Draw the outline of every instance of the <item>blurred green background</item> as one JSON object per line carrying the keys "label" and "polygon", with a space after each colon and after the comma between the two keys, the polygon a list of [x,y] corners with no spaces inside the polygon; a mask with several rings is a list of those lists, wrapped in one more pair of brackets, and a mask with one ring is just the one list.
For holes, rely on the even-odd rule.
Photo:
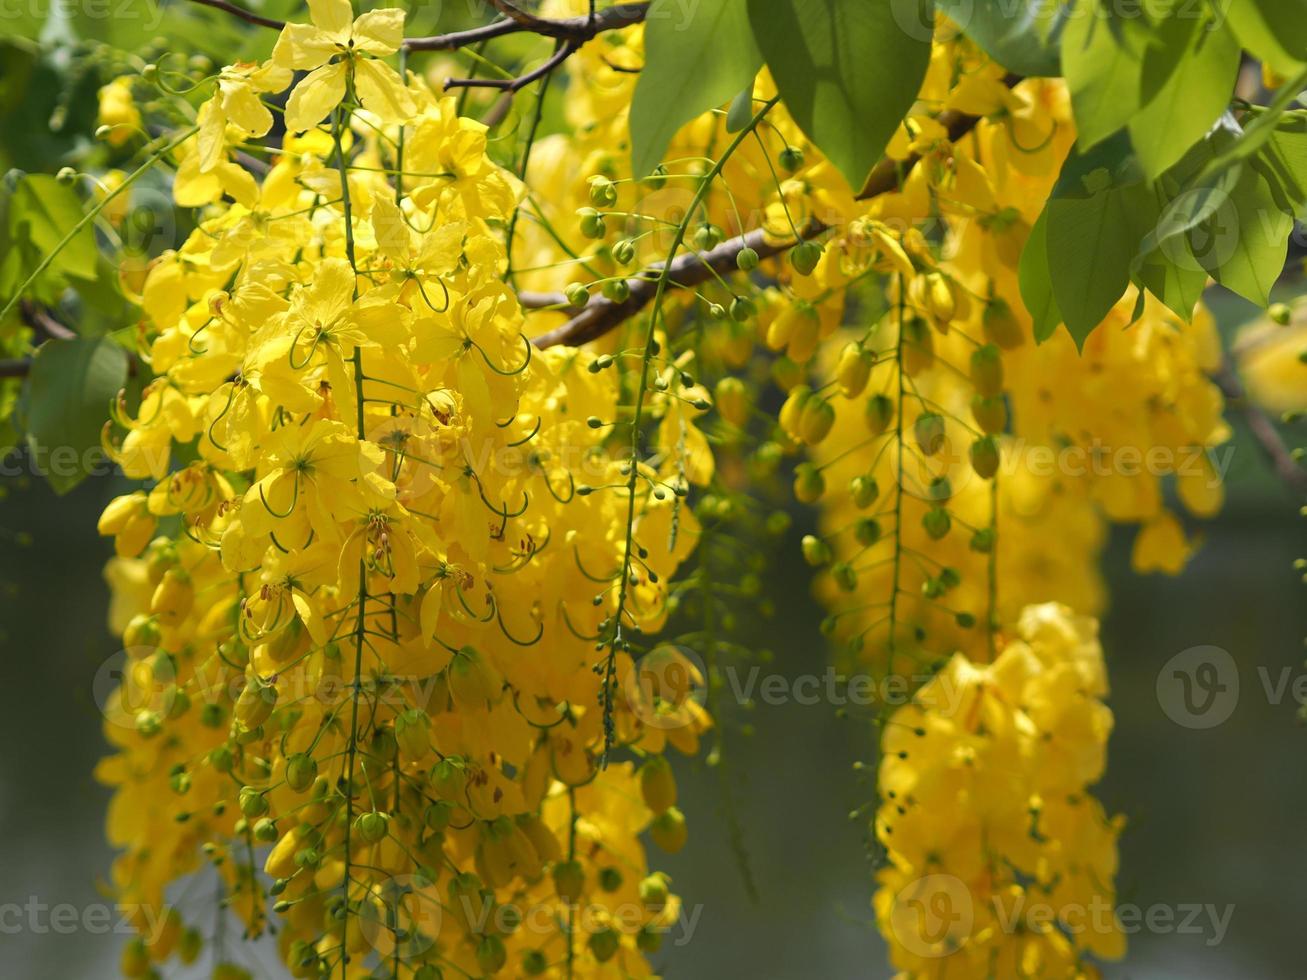
{"label": "blurred green background", "polygon": [[[1276,704],[1265,693],[1259,668],[1275,683],[1283,670],[1302,675],[1307,606],[1291,561],[1305,551],[1296,504],[1272,478],[1260,454],[1236,419],[1236,450],[1228,477],[1228,503],[1186,574],[1178,579],[1134,576],[1129,569],[1129,532],[1115,533],[1105,561],[1112,601],[1103,626],[1116,718],[1108,775],[1099,791],[1109,809],[1130,819],[1121,844],[1120,900],[1142,906],[1233,905],[1228,933],[1213,946],[1210,933],[1139,932],[1124,962],[1104,965],[1107,977],[1301,977],[1304,959],[1299,913],[1307,899],[1307,850],[1302,845],[1307,799],[1307,737],[1290,696]],[[861,828],[846,815],[871,795],[855,778],[851,763],[867,757],[871,737],[865,723],[838,719],[829,705],[759,706],[750,719],[757,734],[733,738],[731,774],[759,899],[751,902],[734,862],[716,773],[697,760],[678,762],[683,806],[691,822],[691,845],[677,857],[661,859],[682,896],[702,907],[691,940],[677,949],[669,940],[655,964],[671,978],[888,977],[891,973],[868,906],[871,890]],[[112,859],[101,832],[108,795],[90,776],[104,748],[91,686],[97,670],[117,648],[105,625],[107,594],[100,572],[111,548],[93,530],[100,508],[118,489],[110,478],[93,480],[60,499],[37,479],[7,475],[0,484],[0,739],[0,903],[88,906],[103,902],[96,886]],[[29,918],[0,913],[0,975],[24,979],[114,977],[122,935],[83,929],[65,933],[9,928]],[[1239,667],[1242,695],[1229,721],[1207,731],[1184,728],[1165,716],[1154,693],[1159,670],[1172,656],[1198,644],[1229,650]],[[769,633],[778,672],[791,676],[824,670],[825,653],[801,562],[787,561],[768,586],[779,606]],[[267,950],[243,958],[258,976],[275,975]],[[792,555],[808,518],[800,513],[785,547]],[[1227,327],[1247,311],[1223,309]]]}

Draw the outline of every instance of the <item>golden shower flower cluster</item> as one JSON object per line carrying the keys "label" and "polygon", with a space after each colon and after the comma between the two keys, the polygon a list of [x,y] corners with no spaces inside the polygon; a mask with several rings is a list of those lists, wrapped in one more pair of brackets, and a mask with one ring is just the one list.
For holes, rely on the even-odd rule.
{"label": "golden shower flower cluster", "polygon": [[[1178,572],[1195,547],[1167,495],[1199,519],[1220,508],[1221,481],[1208,453],[1225,439],[1213,324],[1202,309],[1189,324],[1131,290],[1080,351],[1063,331],[1037,345],[1017,281],[1020,252],[1075,138],[1065,88],[1054,80],[1012,81],[965,39],[940,33],[919,101],[887,150],[902,178],[897,188],[863,201],[790,119],[764,70],[752,90],[760,125],[733,137],[716,111],[683,127],[654,175],[635,180],[625,146],[644,28],[613,32],[568,59],[567,131],[533,141],[518,177],[489,160],[487,132],[423,79],[386,63],[404,41],[401,10],[354,14],[346,0],[311,0],[312,24],[288,24],[266,63],[227,65],[174,155],[176,203],[201,210],[198,228],[139,283],[149,384],[117,406],[105,445],[142,489],[111,502],[100,523],[120,554],[108,569],[128,664],[105,728],[117,752],[99,772],[116,789],[109,820],[116,894],[147,909],[167,909],[175,882],[210,863],[252,936],[271,927],[294,976],[643,976],[680,903],[647,862],[641,835],[674,852],[687,840],[665,751],[695,752],[711,721],[684,687],[697,668],[672,656],[635,665],[635,634],[654,635],[681,605],[703,613],[706,652],[721,649],[708,544],[727,542],[726,517],[793,459],[793,496],[819,508],[819,530],[801,543],[846,666],[929,679],[883,725],[872,834],[885,853],[874,905],[897,967],[910,976],[1082,976],[1123,948],[1112,910],[1119,826],[1088,792],[1102,774],[1111,716],[1095,619],[1105,602],[1097,565],[1109,521],[1137,524],[1135,568]],[[528,341],[599,296],[620,304],[670,249],[703,253],[761,226],[768,257],[744,248],[732,268],[666,297],[585,349],[535,351]],[[168,911],[164,927],[127,946],[123,972],[140,977],[173,955],[194,959],[203,925]],[[130,99],[112,85],[101,95],[106,119],[133,127]],[[965,140],[951,139],[947,113],[981,117]],[[783,395],[776,418],[760,408],[768,383]],[[556,0],[543,16],[584,13],[572,0]],[[695,576],[673,580],[703,538]],[[642,421],[655,456],[636,464]]]}
{"label": "golden shower flower cluster", "polygon": [[[687,832],[664,751],[694,752],[709,718],[676,691],[633,676],[627,633],[656,630],[666,616],[667,582],[696,545],[697,523],[680,501],[704,460],[671,452],[638,469],[635,496],[595,489],[626,484],[631,463],[590,420],[615,416],[620,393],[611,362],[584,351],[533,353],[516,297],[503,280],[507,257],[499,232],[521,202],[521,184],[486,157],[486,131],[414,77],[402,78],[382,61],[402,40],[402,12],[377,10],[355,19],[345,0],[314,0],[311,25],[287,25],[268,63],[225,67],[177,157],[176,200],[205,210],[185,244],[155,261],[142,288],[142,350],[153,375],[134,405],[122,397],[104,439],[116,462],[144,487],[109,503],[99,529],[115,539],[113,624],[126,650],[123,682],[106,703],[106,733],[116,751],[97,772],[114,789],[107,834],[120,850],[111,881],[119,901],[168,915],[169,929],[146,932],[124,950],[124,973],[141,977],[174,955],[194,960],[205,925],[168,908],[181,878],[216,867],[225,907],[240,915],[251,937],[272,929],[292,975],[393,976],[641,976],[679,909],[665,876],[649,870],[641,834],[669,852],[683,847]],[[275,122],[263,99],[307,71],[290,92],[281,146],[260,142]],[[678,407],[701,399],[671,387],[659,407],[684,435]],[[265,174],[245,165],[254,153],[268,157]],[[619,748],[638,761],[600,764]]]}
{"label": "golden shower flower cluster", "polygon": [[[942,757],[957,749],[977,793],[1000,794],[1023,781],[994,826],[1015,840],[1008,855],[987,853],[979,836],[957,838],[971,864],[946,863],[969,874],[982,859],[995,873],[984,885],[1008,911],[1031,888],[1055,919],[1080,904],[1111,903],[1117,826],[1084,791],[1099,776],[1110,716],[1092,619],[1105,602],[1097,564],[1109,521],[1138,524],[1132,560],[1137,571],[1179,572],[1195,547],[1167,495],[1198,519],[1213,515],[1223,500],[1220,475],[1209,453],[1228,438],[1219,390],[1207,375],[1219,365],[1219,347],[1211,320],[1201,306],[1190,323],[1132,289],[1080,352],[1063,330],[1037,345],[1017,282],[1020,253],[1075,136],[1063,84],[1035,78],[1012,85],[1003,69],[963,39],[940,34],[918,104],[891,143],[888,156],[905,164],[900,187],[862,202],[778,106],[721,168],[721,193],[710,193],[688,227],[699,252],[761,225],[769,242],[793,242],[819,221],[819,237],[766,260],[740,256],[739,272],[675,298],[674,315],[720,321],[707,343],[743,376],[719,383],[715,408],[726,426],[748,426],[759,394],[748,379],[761,356],[785,396],[773,438],[754,454],[755,472],[797,453],[793,494],[820,509],[821,533],[804,539],[804,558],[823,570],[817,588],[832,612],[824,625],[851,665],[933,679],[912,711],[929,710],[941,684],[988,690],[990,673],[1021,661],[1026,675],[1006,693],[1023,748],[971,751],[989,733],[974,717],[956,721],[959,746],[939,742]],[[663,257],[666,233],[659,219],[684,207],[694,182],[726,139],[719,112],[684,126],[652,179],[633,181],[621,150],[641,40],[637,27],[574,68],[568,103],[574,135],[549,137],[536,147],[527,179],[570,191],[538,205],[543,219],[519,235],[515,253],[533,289],[602,290],[609,299],[623,299],[627,270]],[[992,975],[1077,975],[1084,955],[1119,956],[1119,933],[1068,941],[1059,929],[1009,935],[978,923],[965,964],[954,957],[926,966],[907,949],[885,913],[881,925],[907,974]],[[1060,760],[1029,749],[1063,718],[1097,761],[1054,790],[1041,784]],[[887,833],[904,805],[882,793],[873,832],[890,856],[877,903],[880,909],[926,864],[906,862]],[[937,806],[939,834],[992,823],[968,794]],[[968,138],[954,143],[941,116],[953,111],[982,117]],[[938,759],[900,759],[894,780],[935,779],[925,768]],[[882,758],[892,760],[906,720],[887,718]],[[1037,622],[1080,639],[1033,643]],[[754,86],[755,108],[776,94],[765,71]],[[1059,869],[1081,884],[1097,874],[1091,893],[1057,886]],[[1077,713],[1092,701],[1093,732],[1077,731]],[[585,265],[559,261],[559,238]],[[1046,704],[1031,727],[1027,695]],[[771,284],[759,290],[747,278],[757,268]],[[1088,674],[1060,661],[1095,660]],[[1071,868],[1081,846],[1089,864]]]}
{"label": "golden shower flower cluster", "polygon": [[[819,309],[824,296],[842,304],[840,284],[868,268],[888,281],[886,309],[864,329],[842,331],[848,345],[818,353],[819,380],[792,388],[779,422],[793,441],[811,447],[812,460],[797,469],[795,493],[822,504],[821,534],[805,540],[805,558],[828,571],[819,588],[832,613],[825,624],[851,661],[888,672],[931,677],[910,706],[880,719],[884,727],[873,832],[886,857],[875,905],[895,963],[909,976],[1081,976],[1094,970],[1082,957],[1116,958],[1124,950],[1113,912],[1117,825],[1085,791],[1100,777],[1111,718],[1093,616],[1104,602],[1096,563],[1109,520],[1138,523],[1133,559],[1136,570],[1179,572],[1194,546],[1162,495],[1168,485],[1193,516],[1210,517],[1222,503],[1221,483],[1208,452],[1228,437],[1219,390],[1208,377],[1220,354],[1210,317],[1201,308],[1189,324],[1132,290],[1079,351],[1063,331],[1037,345],[1017,287],[1019,254],[1074,136],[1063,90],[1059,84],[1031,79],[1008,89],[1000,69],[961,44],[936,47],[922,102],[983,116],[967,140],[954,144],[932,115],[911,116],[899,133],[900,152],[921,157],[898,191],[878,197],[864,215],[828,242],[801,310],[819,336],[837,331],[846,316]],[[777,317],[767,341],[793,355],[794,332]]]}
{"label": "golden shower flower cluster", "polygon": [[1113,715],[1102,702],[1107,686],[1096,621],[1052,603],[1025,607],[993,663],[977,664],[960,652],[887,721],[878,783],[884,803],[876,817],[877,832],[888,851],[889,865],[880,872],[875,907],[895,965],[910,977],[995,976],[1075,978],[1099,975],[1082,957],[1119,958],[1125,943],[1115,912],[1116,839],[1121,827],[1086,790],[1102,775]]}

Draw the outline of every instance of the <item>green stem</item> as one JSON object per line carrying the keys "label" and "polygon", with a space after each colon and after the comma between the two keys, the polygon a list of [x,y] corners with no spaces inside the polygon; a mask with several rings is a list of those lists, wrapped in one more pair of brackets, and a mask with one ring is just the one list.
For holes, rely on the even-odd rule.
{"label": "green stem", "polygon": [[0,321],[4,320],[39,276],[43,274],[61,253],[83,229],[87,227],[110,203],[153,167],[155,163],[198,132],[198,127],[192,127],[156,152],[97,203],[71,228],[38,265],[36,269],[21,283],[15,293],[0,311]]}
{"label": "green stem", "polygon": [[705,198],[713,182],[736,150],[780,99],[775,97],[764,104],[741,132],[737,134],[714,165],[703,177],[676,231],[658,279],[641,356],[640,373],[631,428],[629,471],[626,486],[628,501],[623,562],[612,637],[604,667],[601,700],[603,711],[604,747],[600,767],[606,767],[614,736],[613,703],[617,652],[622,646],[622,619],[625,614],[632,565],[633,535],[638,480],[641,431],[645,401],[648,390],[654,335],[660,316],[674,260],[683,243],[690,221]]}

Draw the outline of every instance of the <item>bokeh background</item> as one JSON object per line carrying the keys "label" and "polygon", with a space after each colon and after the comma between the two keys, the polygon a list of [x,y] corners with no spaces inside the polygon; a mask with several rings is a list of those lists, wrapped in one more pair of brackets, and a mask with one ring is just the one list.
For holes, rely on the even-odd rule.
{"label": "bokeh background", "polygon": [[[1237,418],[1226,505],[1184,577],[1136,577],[1129,569],[1129,534],[1114,534],[1105,562],[1112,602],[1103,624],[1116,716],[1108,776],[1099,791],[1110,811],[1127,814],[1119,886],[1121,901],[1143,906],[1233,908],[1225,935],[1145,929],[1132,937],[1126,960],[1103,966],[1106,977],[1301,978],[1305,959],[1300,910],[1306,905],[1307,730],[1299,724],[1291,687],[1275,701],[1281,679],[1302,677],[1307,606],[1293,560],[1305,551],[1298,505],[1277,481]],[[722,809],[721,775],[696,759],[679,762],[682,805],[691,822],[691,847],[662,863],[699,915],[689,942],[665,946],[657,964],[670,978],[879,978],[892,974],[872,921],[863,827],[847,815],[871,796],[852,769],[854,761],[867,758],[873,735],[864,721],[840,718],[832,706],[789,704],[729,713],[755,730],[747,738],[733,731],[727,777],[745,826],[744,843],[759,897],[751,899],[737,866]],[[97,670],[117,649],[105,626],[107,592],[100,573],[111,548],[93,529],[103,503],[121,489],[111,477],[93,480],[59,499],[37,478],[0,477],[0,905],[66,904],[82,910],[106,901],[98,890],[112,857],[101,833],[108,793],[92,779],[92,768],[105,749],[92,688]],[[84,929],[61,933],[11,925],[28,917],[0,914],[0,975],[13,979],[114,977],[122,934]],[[1158,673],[1174,654],[1200,644],[1229,651],[1239,671],[1240,698],[1227,722],[1205,731],[1183,727],[1168,718],[1155,693]],[[778,605],[768,632],[777,671],[790,677],[824,670],[826,654],[802,564],[792,558],[809,517],[799,513],[769,588]],[[1224,330],[1231,334],[1253,311],[1226,297],[1212,297]],[[275,975],[267,951],[243,958],[258,977]],[[203,894],[186,895],[187,908],[203,907]]]}

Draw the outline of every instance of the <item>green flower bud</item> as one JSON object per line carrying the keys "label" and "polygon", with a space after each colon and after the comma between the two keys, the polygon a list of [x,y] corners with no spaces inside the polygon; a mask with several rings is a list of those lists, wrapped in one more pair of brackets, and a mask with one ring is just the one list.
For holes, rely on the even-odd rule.
{"label": "green flower bud", "polygon": [[564,293],[569,304],[576,307],[581,307],[586,305],[589,301],[590,297],[590,293],[588,289],[584,284],[577,282],[572,282],[565,288]]}
{"label": "green flower bud", "polygon": [[605,282],[602,288],[602,291],[605,297],[614,302],[619,303],[626,301],[630,296],[630,287],[626,279],[612,279]]}
{"label": "green flower bud", "polygon": [[522,958],[522,972],[528,976],[540,976],[548,969],[548,961],[544,953],[537,949],[524,951]]}
{"label": "green flower bud", "polygon": [[987,398],[995,397],[1001,393],[1003,386],[1003,368],[1000,351],[996,345],[989,343],[977,348],[972,352],[970,360],[970,378],[977,394]]}
{"label": "green flower bud", "polygon": [[860,544],[868,547],[873,545],[881,538],[881,528],[877,520],[870,518],[862,518],[855,525],[855,537]]}
{"label": "green flower bud", "polygon": [[616,203],[618,195],[615,185],[607,177],[597,176],[591,178],[589,195],[591,203],[596,207],[611,207]]}
{"label": "green flower bud", "polygon": [[663,933],[650,924],[641,928],[636,937],[636,942],[638,949],[647,954],[653,954],[658,952],[662,945]]}
{"label": "green flower bud", "polygon": [[555,890],[559,897],[570,903],[576,901],[583,892],[585,881],[585,873],[580,863],[573,860],[556,863],[553,868],[552,874]]}
{"label": "green flower bud", "polygon": [[640,898],[643,904],[656,911],[660,910],[665,906],[669,896],[668,879],[666,875],[660,872],[654,872],[640,881],[638,888]]}
{"label": "green flower bud", "polygon": [[269,807],[265,794],[261,791],[251,786],[246,786],[241,788],[238,795],[238,804],[241,811],[248,818],[260,817],[267,812]]}
{"label": "green flower bud", "polygon": [[304,792],[310,788],[317,776],[318,768],[316,760],[304,753],[297,753],[287,758],[286,775],[286,782],[291,789],[298,793]]}
{"label": "green flower bud", "polygon": [[937,454],[943,447],[945,436],[945,427],[943,417],[933,412],[925,412],[918,416],[914,425],[914,436],[922,452],[929,456]]}
{"label": "green flower bud", "polygon": [[829,562],[832,556],[831,548],[825,541],[814,535],[809,534],[804,536],[801,543],[801,550],[805,560],[810,566],[819,567]]}
{"label": "green flower bud", "polygon": [[782,169],[789,173],[793,173],[802,167],[804,163],[804,152],[799,148],[788,144],[780,153],[778,160]]}
{"label": "green flower bud", "polygon": [[799,243],[790,250],[789,259],[792,266],[797,273],[804,276],[810,275],[815,269],[821,257],[822,249],[816,242],[805,241]]}
{"label": "green flower bud", "polygon": [[832,575],[837,584],[843,591],[851,592],[857,588],[857,575],[851,564],[847,562],[840,562],[831,567]]}
{"label": "green flower bud", "polygon": [[489,934],[482,937],[478,945],[476,954],[478,966],[485,974],[494,974],[499,972],[505,965],[507,953],[503,941],[498,935]]}
{"label": "green flower bud", "polygon": [[588,937],[588,946],[591,952],[598,961],[602,963],[611,959],[617,952],[620,947],[620,936],[611,928],[603,925]]}
{"label": "green flower bud", "polygon": [[876,394],[867,400],[864,410],[864,416],[867,426],[873,435],[878,435],[886,430],[894,417],[895,407],[893,401],[887,396],[883,394]]}
{"label": "green flower bud", "polygon": [[922,525],[929,537],[933,540],[939,540],[948,534],[951,527],[951,519],[947,511],[940,507],[935,507],[923,514]]}
{"label": "green flower bud", "polygon": [[634,243],[628,239],[622,239],[613,246],[612,253],[614,260],[621,265],[628,265],[635,260],[636,254],[636,249]]}
{"label": "green flower bud", "polygon": [[970,459],[973,470],[983,479],[991,479],[998,470],[1000,462],[1000,455],[997,441],[993,435],[985,435],[974,441],[969,450]]}
{"label": "green flower bud", "polygon": [[877,481],[872,477],[864,475],[853,477],[850,483],[850,495],[856,507],[863,509],[871,505],[879,497],[879,489]]}
{"label": "green flower bud", "polygon": [[740,271],[747,272],[752,271],[758,267],[760,260],[757,251],[750,247],[745,246],[737,253],[736,260],[737,267]]}
{"label": "green flower bud", "polygon": [[931,500],[946,500],[951,498],[953,494],[951,483],[947,476],[942,475],[931,479],[927,489],[927,498]]}
{"label": "green flower bud", "polygon": [[740,296],[736,296],[732,301],[730,305],[730,317],[737,322],[744,322],[756,314],[756,308],[754,304],[750,299]]}
{"label": "green flower bud", "polygon": [[703,223],[695,231],[693,240],[696,248],[700,251],[708,251],[716,247],[723,240],[724,236],[720,228],[710,223]]}
{"label": "green flower bud", "polygon": [[354,828],[362,839],[368,843],[376,843],[385,838],[388,834],[390,818],[388,814],[376,811],[370,811],[359,815],[355,820]]}
{"label": "green flower bud", "polygon": [[259,819],[254,826],[253,832],[256,839],[262,842],[269,843],[277,840],[280,835],[276,823],[270,818],[265,817]]}
{"label": "green flower bud", "polygon": [[581,209],[580,230],[585,237],[592,239],[602,239],[606,233],[606,226],[604,216],[592,209]]}
{"label": "green flower bud", "polygon": [[801,463],[796,467],[793,487],[795,496],[800,502],[809,504],[817,502],[823,495],[825,491],[825,481],[823,476],[816,466],[810,463]]}

